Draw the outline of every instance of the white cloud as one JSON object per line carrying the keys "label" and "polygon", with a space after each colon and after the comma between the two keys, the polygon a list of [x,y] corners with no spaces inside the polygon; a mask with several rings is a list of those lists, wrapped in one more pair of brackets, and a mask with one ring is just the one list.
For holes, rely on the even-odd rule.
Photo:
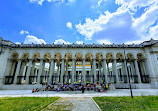
{"label": "white cloud", "polygon": [[126,44],[139,44],[143,42],[145,40],[136,40],[134,41],[128,41],[124,43]]}
{"label": "white cloud", "polygon": [[77,44],[83,44],[83,41],[76,41]]}
{"label": "white cloud", "polygon": [[[138,35],[140,35],[143,39],[147,39],[150,38],[150,31],[149,33],[147,32],[151,29],[150,28],[152,29],[152,25],[158,20],[158,5],[152,5],[145,11],[147,12],[143,13],[141,17],[134,19],[133,18],[133,22],[132,26],[135,30],[136,29]],[[140,30],[137,30],[138,29]]]}
{"label": "white cloud", "polygon": [[110,44],[112,43],[108,40],[105,39],[101,39],[96,41],[100,44],[104,44],[102,43],[106,44]]}
{"label": "white cloud", "polygon": [[116,4],[123,5],[127,7],[127,8],[136,12],[138,8],[139,6],[139,8],[144,7],[146,7],[143,14],[138,18],[133,18],[135,17],[131,16],[133,21],[132,25],[131,23],[131,28],[136,31],[136,34],[140,37],[136,40],[130,41],[125,42],[128,44],[133,43],[137,44],[141,43],[146,40],[148,40],[152,38],[154,39],[158,39],[158,34],[157,30],[158,26],[153,26],[158,19],[158,1],[156,0],[116,0]]}
{"label": "white cloud", "polygon": [[140,7],[138,8],[149,6],[153,4],[154,3],[158,3],[158,1],[156,0],[115,0],[115,3],[119,5],[123,5],[128,7],[126,8],[132,9],[130,10],[136,11],[137,8]]}
{"label": "white cloud", "polygon": [[22,34],[29,34],[29,32],[24,30],[21,30],[20,33],[20,34],[24,35]]}
{"label": "white cloud", "polygon": [[25,39],[24,44],[33,44],[31,43],[38,44],[42,44],[42,43],[46,44],[46,43],[43,39],[39,39],[36,37],[32,35],[27,35]]}
{"label": "white cloud", "polygon": [[59,39],[55,40],[54,44],[64,44],[62,43],[67,44],[71,44],[71,43],[66,41],[62,39]]}
{"label": "white cloud", "polygon": [[[81,35],[85,36],[85,40],[90,40],[94,39],[95,40],[99,40],[96,42],[104,43],[101,41],[105,39],[105,43],[109,43],[109,41],[107,42],[106,40],[114,41],[118,41],[119,40],[123,42],[130,43],[136,43],[136,44],[140,43],[145,40],[148,40],[152,38],[158,39],[157,28],[158,28],[157,24],[156,27],[154,24],[157,22],[158,18],[158,1],[156,0],[115,0],[115,3],[121,6],[115,11],[116,12],[111,13],[108,11],[105,12],[105,14],[100,14],[98,18],[93,20],[94,19],[89,18],[85,18],[85,23],[81,24],[81,22],[75,25],[75,26],[77,30]],[[143,14],[139,16],[141,17],[135,18],[134,17],[134,16],[138,9],[142,8],[140,7],[144,7],[145,8]],[[98,2],[98,6],[102,6],[100,4],[105,0],[99,0]]]}
{"label": "white cloud", "polygon": [[106,2],[108,0],[99,0],[98,2],[98,6],[100,6],[100,5],[103,1]]}
{"label": "white cloud", "polygon": [[18,42],[17,42],[14,44],[22,44]]}
{"label": "white cloud", "polygon": [[51,2],[55,4],[61,4],[65,3],[69,4],[75,2],[77,0],[30,0],[31,3],[39,3],[37,4],[42,5],[44,1],[45,2],[50,2],[51,4]]}
{"label": "white cloud", "polygon": [[76,1],[77,0],[68,0],[68,2],[72,3]]}
{"label": "white cloud", "polygon": [[[45,0],[30,0],[31,3],[37,2],[39,5],[42,5]],[[50,0],[47,1],[50,2]]]}
{"label": "white cloud", "polygon": [[150,37],[154,39],[158,39],[158,24],[155,26],[150,28],[149,31]]}
{"label": "white cloud", "polygon": [[100,4],[101,4],[103,0],[99,0],[98,2],[98,6],[100,6]]}
{"label": "white cloud", "polygon": [[97,33],[103,30],[105,30],[106,27],[107,29],[106,24],[114,17],[120,15],[127,12],[129,10],[127,9],[123,6],[121,7],[119,7],[116,12],[112,13],[111,13],[108,11],[105,12],[105,14],[101,14],[98,19],[93,20],[89,18],[86,18],[85,23],[83,25],[80,23],[75,25],[75,26],[77,30],[81,35],[85,36],[85,39],[88,40],[92,40],[92,37],[94,33]]}
{"label": "white cloud", "polygon": [[72,23],[71,22],[67,22],[66,26],[71,29],[72,29]]}

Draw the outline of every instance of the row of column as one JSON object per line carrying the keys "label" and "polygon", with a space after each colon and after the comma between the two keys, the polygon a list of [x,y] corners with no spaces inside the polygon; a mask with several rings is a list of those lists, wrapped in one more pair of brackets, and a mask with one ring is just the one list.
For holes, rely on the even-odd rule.
{"label": "row of column", "polygon": [[[15,73],[14,82],[12,83],[16,84],[17,82],[17,76],[18,76],[20,71],[22,70],[26,70],[26,63],[19,59],[17,64]],[[29,59],[28,66],[26,73],[26,79],[25,83],[28,84],[29,84],[29,78],[30,74],[34,73],[35,64],[32,59]],[[60,79],[61,83],[63,81],[63,77],[65,73],[68,74],[68,64],[66,61],[66,72],[65,69],[65,60],[63,59],[61,59],[61,70]],[[53,59],[51,59],[49,71],[49,82],[53,81],[52,80],[52,76],[54,75],[55,69],[55,60]],[[137,76],[138,74],[138,83],[141,83],[141,79],[139,70],[137,61],[135,58],[134,63],[135,64],[131,64],[131,67],[135,68],[135,72]],[[44,64],[43,59],[40,59],[40,64],[38,73],[37,82],[38,83],[40,83],[40,77],[43,73]],[[94,59],[92,60],[91,75],[94,75],[94,81],[95,83],[97,78],[96,75],[96,59]],[[108,72],[107,68],[108,69],[106,61],[106,59],[103,59],[103,74],[105,78],[105,82],[107,83],[108,82],[107,78]],[[116,74],[116,83],[120,82],[119,81],[117,67],[117,62],[115,58],[113,61],[113,71],[115,76]],[[74,78],[76,71],[76,66],[75,59],[72,59],[72,78],[71,82],[73,83],[75,78]],[[82,62],[83,64],[82,76],[83,74],[83,83],[86,83],[86,74],[85,63],[85,59],[84,57]],[[126,61],[125,59],[123,63],[122,64],[122,68],[125,70],[123,70],[127,76],[127,70]],[[99,74],[101,74],[101,70],[100,61],[99,64]],[[59,76],[59,66],[58,64],[58,69],[57,73]],[[15,66],[14,64],[14,67],[10,70],[14,70]],[[143,64],[140,66],[144,67]],[[16,62],[12,63],[15,64],[15,63]],[[10,72],[13,73],[13,71]],[[143,73],[143,70],[142,71]],[[36,74],[35,75],[36,77]]]}

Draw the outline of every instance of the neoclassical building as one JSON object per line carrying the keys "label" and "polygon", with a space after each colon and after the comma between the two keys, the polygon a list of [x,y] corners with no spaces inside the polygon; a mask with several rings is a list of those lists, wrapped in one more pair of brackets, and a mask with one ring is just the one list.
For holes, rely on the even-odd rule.
{"label": "neoclassical building", "polygon": [[53,83],[54,82],[63,84],[67,82],[71,83],[78,82],[82,82],[83,84],[90,83],[102,83],[103,81],[106,83],[113,82],[116,88],[127,88],[130,80],[133,88],[158,88],[158,40],[154,40],[146,41],[140,44],[129,44],[131,45],[123,44],[109,44],[111,45],[103,44],[16,44],[10,41],[6,41],[1,38],[0,41],[0,89],[31,89],[35,87],[40,87],[43,82]]}

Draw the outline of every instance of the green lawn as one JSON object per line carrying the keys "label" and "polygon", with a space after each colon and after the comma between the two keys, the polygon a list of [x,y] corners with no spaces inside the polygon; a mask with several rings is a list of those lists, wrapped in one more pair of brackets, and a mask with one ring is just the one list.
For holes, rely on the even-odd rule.
{"label": "green lawn", "polygon": [[114,111],[114,110],[118,111],[122,110],[120,111],[158,111],[158,96],[138,96],[133,98],[129,97],[95,97],[93,98],[99,106],[103,111]]}
{"label": "green lawn", "polygon": [[58,99],[60,98],[58,97],[12,97],[8,98],[0,98],[0,111],[39,111],[47,106]]}

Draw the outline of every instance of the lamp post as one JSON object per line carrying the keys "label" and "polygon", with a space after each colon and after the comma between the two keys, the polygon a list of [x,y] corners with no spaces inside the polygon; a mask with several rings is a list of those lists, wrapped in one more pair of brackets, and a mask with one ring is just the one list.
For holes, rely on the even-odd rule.
{"label": "lamp post", "polygon": [[[130,91],[131,97],[132,98],[133,98],[133,94],[131,85],[130,81],[130,77],[128,71],[127,73],[129,82],[128,80],[129,84]],[[126,63],[127,58],[126,60],[125,47],[126,49],[125,45],[126,44],[123,45],[124,51],[125,62],[123,63],[125,63],[125,67],[127,67],[127,61]]]}

